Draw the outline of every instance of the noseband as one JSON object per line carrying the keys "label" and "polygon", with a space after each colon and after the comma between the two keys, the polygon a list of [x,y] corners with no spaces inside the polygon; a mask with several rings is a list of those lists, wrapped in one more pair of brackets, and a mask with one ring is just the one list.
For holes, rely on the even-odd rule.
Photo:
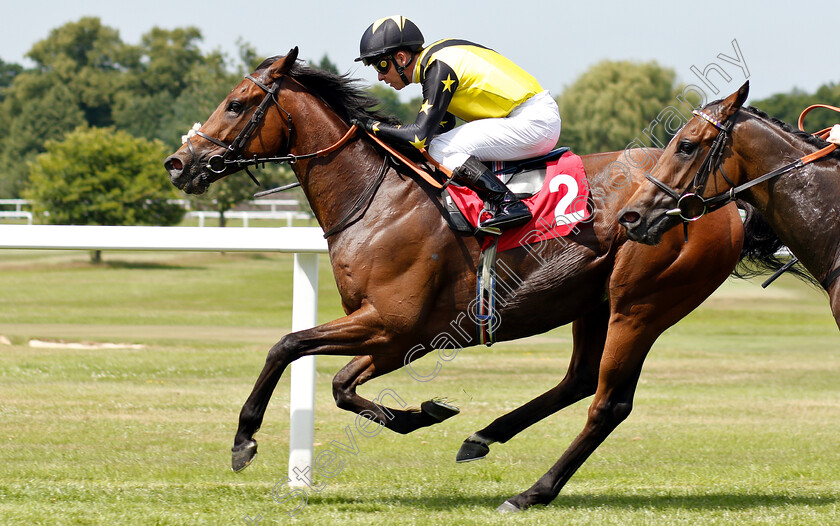
{"label": "noseband", "polygon": [[[694,111],[693,114],[705,120],[717,128],[719,132],[708,153],[695,175],[691,189],[687,190],[682,194],[646,173],[646,178],[677,201],[677,207],[667,211],[665,215],[678,216],[683,220],[685,236],[687,242],[687,226],[689,222],[696,221],[706,213],[718,209],[735,200],[738,194],[752,187],[799,168],[824,157],[836,149],[839,145],[832,143],[827,146],[757,178],[737,186],[729,179],[723,171],[721,163],[724,148],[733,126],[732,118],[741,110],[738,108],[727,120],[721,123],[701,111]],[[711,173],[717,169],[732,188],[728,191],[706,199],[701,195]],[[774,273],[762,286],[766,287],[782,273],[799,261],[794,255],[789,262]],[[828,273],[820,283],[827,291],[832,282],[840,276],[840,266]],[[802,121],[806,113],[815,107],[827,107],[840,111],[830,106],[817,105],[807,108],[800,117],[799,126],[802,130]],[[829,128],[815,134],[824,139],[828,136]]]}

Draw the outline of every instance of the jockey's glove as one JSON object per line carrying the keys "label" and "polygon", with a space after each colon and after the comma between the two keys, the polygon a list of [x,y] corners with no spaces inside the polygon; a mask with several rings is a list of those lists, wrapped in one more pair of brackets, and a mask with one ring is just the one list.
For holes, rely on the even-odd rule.
{"label": "jockey's glove", "polygon": [[360,128],[370,133],[375,133],[378,129],[379,121],[369,118],[365,119],[352,119],[351,124],[355,125]]}

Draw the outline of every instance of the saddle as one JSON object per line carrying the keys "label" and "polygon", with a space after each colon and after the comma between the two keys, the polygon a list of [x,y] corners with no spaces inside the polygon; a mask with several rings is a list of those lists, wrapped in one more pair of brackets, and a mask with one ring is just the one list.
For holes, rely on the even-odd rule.
{"label": "saddle", "polygon": [[[527,225],[504,232],[501,236],[492,235],[484,238],[477,264],[476,299],[475,319],[478,343],[489,346],[494,343],[498,324],[495,297],[497,252],[566,235],[576,231],[576,224],[587,219],[591,215],[587,207],[589,200],[589,186],[581,159],[566,147],[561,147],[541,156],[523,160],[486,163],[488,168],[504,182],[517,197],[530,201],[529,207],[534,217]],[[468,209],[473,221],[477,222],[478,211],[484,203],[472,190],[452,183],[451,174],[430,157],[426,151],[422,152],[427,162],[450,178],[443,186],[423,170],[377,138],[371,135],[382,147],[434,187],[442,189],[442,214],[453,231],[472,236],[477,230],[461,210]],[[566,189],[559,193],[561,187]]]}
{"label": "saddle", "polygon": [[[568,147],[560,147],[542,156],[516,161],[495,161],[485,162],[488,168],[501,179],[516,196],[521,199],[531,197],[540,191],[544,184],[547,171],[546,164],[558,159],[571,149]],[[449,226],[453,231],[471,235],[475,232],[475,228],[466,218],[453,199],[447,187],[442,193],[444,216]]]}

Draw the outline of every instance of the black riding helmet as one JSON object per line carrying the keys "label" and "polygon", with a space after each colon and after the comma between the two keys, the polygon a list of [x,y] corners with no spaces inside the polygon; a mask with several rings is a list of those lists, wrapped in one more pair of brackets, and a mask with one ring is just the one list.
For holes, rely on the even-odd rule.
{"label": "black riding helmet", "polygon": [[419,28],[410,19],[400,16],[393,16],[380,19],[376,21],[368,27],[362,36],[360,43],[360,56],[354,61],[363,61],[367,66],[376,58],[391,53],[402,48],[406,48],[415,51],[424,45],[424,38]]}
{"label": "black riding helmet", "polygon": [[360,43],[360,55],[355,61],[362,61],[366,65],[373,65],[376,70],[383,74],[387,72],[390,63],[392,63],[403,82],[408,86],[409,80],[404,73],[405,67],[399,65],[393,57],[393,53],[401,49],[407,49],[413,53],[422,48],[425,39],[418,27],[410,20],[400,15],[380,19],[369,26],[362,36]]}

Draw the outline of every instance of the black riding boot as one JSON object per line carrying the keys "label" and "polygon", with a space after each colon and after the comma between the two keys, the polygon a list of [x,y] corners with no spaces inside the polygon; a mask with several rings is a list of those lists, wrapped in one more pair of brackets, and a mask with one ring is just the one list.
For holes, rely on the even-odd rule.
{"label": "black riding boot", "polygon": [[526,205],[519,200],[498,177],[493,174],[482,162],[471,156],[460,166],[453,171],[453,180],[458,183],[463,184],[476,192],[480,198],[493,205],[496,209],[493,217],[479,224],[478,230],[489,233],[498,234],[500,230],[520,226],[528,222],[533,217]]}

